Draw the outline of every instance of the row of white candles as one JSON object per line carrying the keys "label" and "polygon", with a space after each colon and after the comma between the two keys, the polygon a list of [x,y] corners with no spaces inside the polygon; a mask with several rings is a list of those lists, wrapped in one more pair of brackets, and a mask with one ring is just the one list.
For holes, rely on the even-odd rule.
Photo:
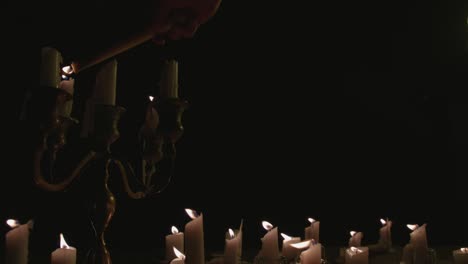
{"label": "row of white candles", "polygon": [[[321,263],[321,245],[319,241],[319,222],[309,217],[310,226],[305,228],[305,240],[301,241],[301,237],[292,237],[282,233],[283,241],[281,254],[279,250],[278,228],[266,221],[262,222],[263,227],[268,231],[261,239],[262,246],[258,254],[265,262],[277,263],[281,255],[290,260],[300,257],[300,262],[304,264],[315,264]],[[165,240],[166,250],[166,260],[174,264],[200,264],[205,263],[204,244],[203,215],[191,209],[185,209],[192,220],[185,225],[185,232],[180,232],[174,225],[171,229],[172,234],[167,235]],[[13,229],[6,234],[6,264],[26,264],[28,259],[28,249],[29,233],[32,226],[32,221],[22,225],[16,220],[10,219],[6,222]],[[427,263],[427,247],[426,224],[420,225],[406,225],[411,231],[410,240],[403,250],[402,262],[406,264],[422,264]],[[363,237],[363,232],[351,231],[348,247],[345,251],[345,264],[368,264],[369,247],[364,247],[360,244]],[[242,221],[238,230],[229,229],[226,235],[223,263],[239,264],[242,254]],[[76,264],[76,249],[67,245],[61,233],[60,236],[60,248],[51,253],[52,264]],[[391,232],[392,222],[381,219],[382,227],[379,231],[380,235],[378,246],[391,246]],[[461,248],[453,251],[454,264],[468,264],[468,248]]]}

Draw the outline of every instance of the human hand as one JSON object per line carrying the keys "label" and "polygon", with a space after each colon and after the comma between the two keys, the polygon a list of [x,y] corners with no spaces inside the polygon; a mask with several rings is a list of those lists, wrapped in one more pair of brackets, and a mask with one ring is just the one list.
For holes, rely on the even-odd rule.
{"label": "human hand", "polygon": [[216,13],[221,2],[221,0],[158,0],[156,4],[156,11],[152,25],[153,41],[159,45],[164,45],[167,40],[177,40],[183,38],[190,38],[195,34],[199,26],[205,23]]}

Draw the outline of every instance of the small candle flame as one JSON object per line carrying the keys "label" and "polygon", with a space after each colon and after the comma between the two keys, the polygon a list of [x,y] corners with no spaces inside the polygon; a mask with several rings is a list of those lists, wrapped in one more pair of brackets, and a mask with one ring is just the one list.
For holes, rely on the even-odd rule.
{"label": "small candle flame", "polygon": [[19,226],[20,226],[20,222],[17,220],[12,219],[8,219],[6,222],[6,224],[10,226],[11,228],[15,228]]}
{"label": "small candle flame", "polygon": [[73,68],[71,66],[67,65],[67,66],[62,67],[62,71],[66,74],[69,75],[73,73]]}
{"label": "small candle flame", "polygon": [[283,233],[281,233],[281,235],[284,239],[284,241],[287,241],[292,239],[293,238]]}
{"label": "small candle flame", "polygon": [[149,96],[149,100],[152,102],[154,99],[154,97],[153,96]]}
{"label": "small candle flame", "polygon": [[383,219],[380,219],[380,221],[382,225],[386,225],[387,221]]}
{"label": "small candle flame", "polygon": [[355,231],[350,231],[350,235],[353,236],[358,232]]}
{"label": "small candle flame", "polygon": [[236,236],[235,235],[234,231],[230,228],[228,230],[230,238],[232,239]]}
{"label": "small candle flame", "polygon": [[186,213],[188,214],[191,219],[194,219],[198,217],[199,215],[197,212],[191,209],[185,209]]}
{"label": "small candle flame", "polygon": [[273,228],[273,225],[270,223],[266,221],[262,221],[262,224],[263,228],[269,231],[270,230]]}
{"label": "small candle flame", "polygon": [[419,227],[419,225],[415,224],[407,224],[407,226],[410,230],[414,230],[413,231]]}
{"label": "small candle flame", "polygon": [[464,253],[468,253],[468,248],[460,248],[460,250]]}
{"label": "small candle flame", "polygon": [[174,246],[173,249],[173,251],[177,258],[183,260],[185,259],[185,255]]}
{"label": "small candle flame", "polygon": [[308,221],[311,223],[315,222],[316,220],[312,218],[308,218]]}
{"label": "small candle flame", "polygon": [[61,75],[62,80],[63,79],[67,79],[67,76],[65,75]]}
{"label": "small candle flame", "polygon": [[363,251],[356,247],[351,247],[350,249],[352,253],[357,254],[355,253],[360,253]]}
{"label": "small candle flame", "polygon": [[311,244],[311,240],[306,240],[306,241],[295,243],[289,244],[293,247],[299,249],[304,249],[310,246]]}
{"label": "small candle flame", "polygon": [[177,227],[173,226],[172,225],[171,230],[172,234],[176,234],[179,233],[179,229],[178,231]]}
{"label": "small candle flame", "polygon": [[62,233],[60,233],[60,248],[64,248],[68,249],[70,248],[68,244],[66,242]]}

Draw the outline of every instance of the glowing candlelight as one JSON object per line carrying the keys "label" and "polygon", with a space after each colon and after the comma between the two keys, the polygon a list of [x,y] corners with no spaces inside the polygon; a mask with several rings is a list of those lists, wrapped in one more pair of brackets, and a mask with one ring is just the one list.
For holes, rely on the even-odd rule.
{"label": "glowing candlelight", "polygon": [[453,251],[454,264],[468,264],[468,248],[464,247]]}
{"label": "glowing candlelight", "polygon": [[361,245],[361,241],[363,237],[363,233],[362,232],[350,231],[350,234],[351,236],[349,240],[349,247],[360,247]]}
{"label": "glowing candlelight", "polygon": [[321,221],[318,221],[313,218],[308,218],[308,222],[310,223],[310,226],[305,228],[305,240],[307,240],[312,239],[318,243],[319,241],[320,222]]}
{"label": "glowing candlelight", "polygon": [[229,228],[228,231],[228,235],[230,237],[225,239],[224,259],[224,264],[238,264],[241,262],[242,250],[242,222],[241,220],[241,225],[236,235],[236,233],[233,229]]}
{"label": "glowing candlelight", "polygon": [[76,262],[76,250],[74,247],[70,247],[66,242],[63,236],[63,234],[60,234],[60,248],[56,249],[51,255],[51,264],[75,264]]}
{"label": "glowing candlelight", "polygon": [[8,231],[5,238],[6,252],[6,264],[26,264],[28,261],[28,254],[29,238],[30,230],[32,227],[33,222],[29,221],[27,224],[21,225],[19,221],[12,219],[8,219],[5,223],[13,229]]}
{"label": "glowing candlelight", "polygon": [[345,259],[345,264],[367,264],[368,262],[369,252],[367,247],[351,247],[346,250]]}
{"label": "glowing candlelight", "polygon": [[197,264],[205,262],[204,249],[204,239],[203,218],[203,214],[198,214],[195,210],[189,209],[184,209],[188,215],[192,220],[185,225],[185,239],[184,243],[186,256],[186,262],[189,264]]}
{"label": "glowing candlelight", "polygon": [[281,252],[283,256],[287,258],[288,260],[292,260],[296,258],[299,255],[300,251],[299,249],[292,246],[292,244],[300,242],[300,237],[292,237],[287,235],[283,233],[279,234],[283,237],[282,250]]}
{"label": "glowing candlelight", "polygon": [[174,252],[173,248],[177,248],[181,250],[182,251],[184,251],[184,233],[179,231],[176,226],[172,226],[171,229],[171,233],[173,234],[166,235],[165,239],[166,251],[165,257],[168,261],[177,257]]}
{"label": "glowing candlelight", "polygon": [[173,255],[177,257],[170,262],[170,264],[184,264],[185,262],[186,256],[180,251],[175,247],[173,247]]}
{"label": "glowing candlelight", "polygon": [[280,255],[278,241],[278,231],[277,227],[272,227],[274,226],[270,223],[266,221],[262,221],[262,225],[264,229],[268,231],[261,240],[262,242],[262,247],[259,253],[260,256],[266,259],[267,262],[273,261],[277,261],[278,260]]}

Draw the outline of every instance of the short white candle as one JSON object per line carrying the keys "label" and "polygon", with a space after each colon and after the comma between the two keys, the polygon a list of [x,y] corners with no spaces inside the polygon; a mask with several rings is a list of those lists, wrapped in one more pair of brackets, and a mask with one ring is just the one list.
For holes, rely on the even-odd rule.
{"label": "short white candle", "polygon": [[115,105],[116,97],[117,72],[117,61],[114,59],[101,66],[97,74],[96,79],[93,96],[93,100],[95,104]]}
{"label": "short white candle", "polygon": [[291,244],[293,244],[297,243],[301,241],[300,237],[291,237],[283,233],[279,234],[283,237],[282,248],[281,254],[289,260],[293,260],[300,254],[301,250],[292,246]]}
{"label": "short white candle", "polygon": [[241,262],[242,250],[242,223],[241,226],[237,233],[231,229],[228,230],[229,236],[230,237],[225,239],[224,260],[224,264],[238,264]]}
{"label": "short white candle", "polygon": [[185,209],[187,213],[191,218],[192,220],[185,225],[185,230],[184,244],[186,257],[185,261],[189,264],[205,264],[204,247],[203,214],[198,215],[197,212],[191,209]]}
{"label": "short white candle", "polygon": [[454,249],[453,254],[454,262],[456,264],[468,264],[468,248],[461,248],[457,250],[455,250]]}
{"label": "short white candle", "polygon": [[76,264],[76,249],[73,247],[68,246],[63,236],[63,234],[60,234],[60,248],[59,248],[52,252],[51,257],[51,264]]}
{"label": "short white candle", "polygon": [[308,222],[310,223],[310,226],[305,228],[305,240],[309,240],[313,239],[317,244],[319,241],[320,222],[321,221],[316,221],[316,220],[312,218],[308,218]]}
{"label": "short white candle", "polygon": [[351,247],[347,249],[346,248],[345,259],[345,264],[368,264],[369,254],[368,248],[366,247]]}
{"label": "short white candle", "polygon": [[178,62],[175,60],[169,60],[164,62],[161,76],[160,81],[160,94],[161,98],[177,98],[178,96]]}
{"label": "short white candle", "polygon": [[40,75],[40,85],[43,86],[57,88],[59,87],[60,77],[60,66],[62,62],[62,57],[59,51],[51,47],[44,47],[41,51]]}
{"label": "short white candle", "polygon": [[6,221],[8,225],[14,229],[7,232],[5,240],[6,246],[6,264],[26,264],[28,261],[28,250],[30,229],[32,229],[32,221],[30,221],[26,224],[21,225],[17,220],[10,219]]}
{"label": "short white candle", "polygon": [[176,257],[177,258],[172,259],[170,263],[171,264],[184,264],[186,256],[179,250],[175,247],[173,247],[173,252]]}
{"label": "short white candle", "polygon": [[280,255],[278,241],[278,228],[276,227],[273,228],[273,225],[266,221],[263,221],[262,224],[264,228],[268,231],[261,240],[262,242],[262,246],[259,255],[264,258],[264,260],[268,263],[276,263],[279,259]]}
{"label": "short white candle", "polygon": [[184,233],[179,231],[175,226],[172,226],[171,230],[172,234],[167,235],[165,239],[166,247],[166,260],[171,260],[177,257],[175,254],[173,247],[179,249],[182,253],[184,250]]}
{"label": "short white candle", "polygon": [[378,240],[379,245],[381,245],[387,247],[391,247],[392,245],[391,233],[392,221],[381,219],[380,220],[380,221],[383,226],[380,228],[379,233],[379,242]]}
{"label": "short white candle", "polygon": [[350,234],[351,236],[349,240],[348,246],[351,247],[360,247],[361,245],[361,241],[363,237],[363,233],[362,232],[350,231]]}
{"label": "short white candle", "polygon": [[322,248],[320,243],[314,243],[316,242],[312,240],[308,240],[303,242],[292,244],[292,246],[296,248],[301,249],[307,248],[307,250],[303,251],[300,255],[300,263],[303,264],[320,264],[321,262],[321,248]]}
{"label": "short white candle", "polygon": [[423,226],[413,225],[406,225],[414,232],[411,232],[410,237],[410,242],[413,247],[414,251],[413,259],[415,264],[425,264],[428,258],[428,247],[426,231],[426,224],[421,225]]}

